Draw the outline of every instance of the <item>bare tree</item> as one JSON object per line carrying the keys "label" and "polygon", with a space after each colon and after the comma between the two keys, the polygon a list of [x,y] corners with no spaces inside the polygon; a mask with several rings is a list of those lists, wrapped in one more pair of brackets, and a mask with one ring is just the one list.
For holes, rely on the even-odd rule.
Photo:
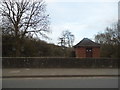
{"label": "bare tree", "polygon": [[65,39],[62,37],[58,38],[58,40],[61,41],[57,43],[60,44],[64,49],[65,45]]}
{"label": "bare tree", "polygon": [[98,33],[95,37],[95,41],[102,44],[116,44],[120,43],[120,39],[119,32],[120,34],[119,28],[119,24],[115,24],[111,25],[111,27],[107,27],[104,33]]}
{"label": "bare tree", "polygon": [[3,33],[7,32],[7,33],[11,34],[15,37],[16,41],[16,56],[20,56],[20,43],[19,39],[23,39],[26,36],[32,34],[36,34],[34,35],[39,36],[41,35],[46,38],[47,38],[46,34],[43,32],[49,32],[49,19],[48,21],[49,15],[46,14],[46,10],[45,8],[46,6],[44,1],[42,0],[38,1],[40,2],[35,2],[31,1],[31,2],[27,0],[19,0],[21,1],[13,0],[4,0],[4,3],[3,1],[1,9],[2,15],[2,21],[4,29],[3,28]]}
{"label": "bare tree", "polygon": [[74,35],[69,31],[67,30],[62,32],[62,35],[59,39],[62,47],[63,46],[66,47],[64,46],[72,47],[73,45],[73,43],[75,38]]}

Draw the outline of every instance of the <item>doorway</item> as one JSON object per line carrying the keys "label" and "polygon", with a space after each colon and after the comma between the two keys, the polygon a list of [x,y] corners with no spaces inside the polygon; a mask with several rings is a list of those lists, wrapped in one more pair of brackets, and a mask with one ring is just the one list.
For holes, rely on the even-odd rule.
{"label": "doorway", "polygon": [[86,57],[92,57],[92,48],[86,48]]}

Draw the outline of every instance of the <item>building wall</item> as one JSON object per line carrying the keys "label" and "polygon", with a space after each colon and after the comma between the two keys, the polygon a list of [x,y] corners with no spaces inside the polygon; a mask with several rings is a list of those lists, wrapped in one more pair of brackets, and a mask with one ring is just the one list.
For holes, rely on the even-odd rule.
{"label": "building wall", "polygon": [[98,58],[100,57],[100,48],[96,48],[98,47],[94,48],[93,49],[93,57]]}
{"label": "building wall", "polygon": [[85,58],[86,56],[86,48],[80,47],[82,48],[76,48],[75,51],[76,57],[78,57]]}
{"label": "building wall", "polygon": [[[85,58],[86,56],[86,48],[84,47],[78,47],[80,48],[75,48],[75,53],[76,57]],[[93,53],[92,57],[93,55],[93,58],[99,58],[100,56],[100,48],[96,47],[94,47],[92,53]]]}

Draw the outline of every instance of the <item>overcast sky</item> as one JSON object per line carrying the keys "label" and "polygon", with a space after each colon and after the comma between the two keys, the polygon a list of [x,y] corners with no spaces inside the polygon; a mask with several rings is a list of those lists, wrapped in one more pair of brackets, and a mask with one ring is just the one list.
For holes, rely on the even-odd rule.
{"label": "overcast sky", "polygon": [[50,16],[51,25],[50,25],[52,33],[48,35],[52,39],[47,41],[47,42],[57,44],[58,42],[58,37],[60,37],[63,30],[68,30],[74,34],[75,36],[75,40],[74,45],[80,41],[81,39],[85,38],[89,38],[93,40],[94,40],[94,36],[99,32],[103,32],[107,26],[111,26],[110,25],[118,20],[118,0],[46,0],[47,8],[47,13],[51,15]]}

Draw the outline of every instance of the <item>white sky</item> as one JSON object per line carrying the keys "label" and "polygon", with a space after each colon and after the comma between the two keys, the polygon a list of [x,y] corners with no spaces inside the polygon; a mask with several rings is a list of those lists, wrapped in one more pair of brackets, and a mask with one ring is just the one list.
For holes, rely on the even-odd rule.
{"label": "white sky", "polygon": [[68,30],[74,34],[75,36],[75,40],[74,45],[80,41],[82,39],[86,37],[87,38],[89,38],[93,40],[96,33],[97,34],[99,32],[103,32],[107,26],[111,26],[110,25],[118,20],[118,0],[46,0],[47,6],[47,13],[50,14],[51,27],[52,33],[48,36],[52,39],[47,41],[47,42],[57,44],[58,42],[58,37],[60,37],[63,30]]}

